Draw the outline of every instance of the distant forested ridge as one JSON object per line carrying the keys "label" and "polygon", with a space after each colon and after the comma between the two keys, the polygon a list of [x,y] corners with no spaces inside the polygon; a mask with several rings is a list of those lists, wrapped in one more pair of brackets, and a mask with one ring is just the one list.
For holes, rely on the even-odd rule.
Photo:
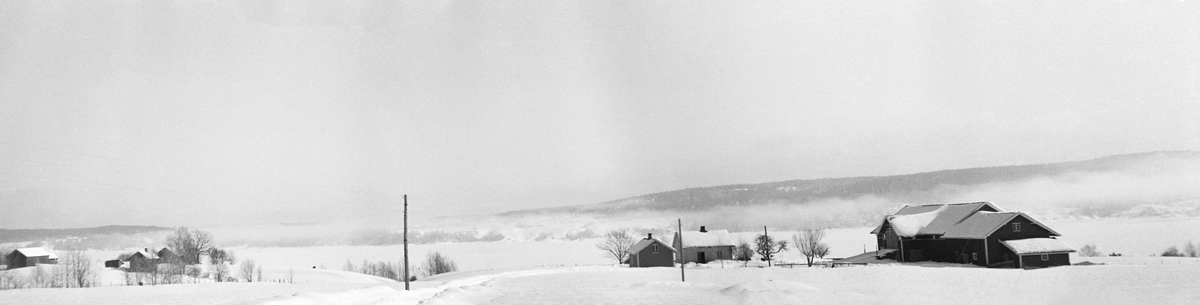
{"label": "distant forested ridge", "polygon": [[[1114,172],[1149,175],[1177,167],[1179,163],[1194,164],[1200,161],[1200,152],[1188,151],[1172,151],[1117,155],[1083,161],[1043,164],[988,167],[946,170],[902,175],[815,179],[693,188],[656,193],[593,204],[515,211],[503,213],[510,216],[544,213],[610,214],[636,210],[667,211],[701,211],[716,207],[742,206],[762,204],[800,204],[828,198],[857,198],[865,196],[874,196],[915,203],[935,203],[942,199],[939,190],[971,187],[979,185],[1020,181],[1042,177],[1056,177],[1070,174],[1105,173]],[[985,197],[978,200],[993,200]]]}
{"label": "distant forested ridge", "polygon": [[79,237],[99,235],[131,235],[143,233],[148,233],[164,231],[168,231],[172,228],[153,226],[134,226],[112,225],[89,228],[49,229],[0,229],[0,243],[13,243],[35,241],[59,240]]}

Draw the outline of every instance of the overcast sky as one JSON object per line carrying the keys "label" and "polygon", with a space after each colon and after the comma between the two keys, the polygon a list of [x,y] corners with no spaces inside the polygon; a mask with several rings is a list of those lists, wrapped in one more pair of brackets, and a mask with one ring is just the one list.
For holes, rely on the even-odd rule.
{"label": "overcast sky", "polygon": [[393,219],[397,212],[380,210],[408,194],[418,215],[447,215],[590,203],[680,188],[812,178],[900,174],[955,168],[1080,160],[1115,154],[1162,150],[1200,150],[1200,5],[1195,1],[1090,1],[988,1],[734,1],[710,3],[643,1],[298,2],[294,1],[2,1],[0,9],[0,228],[69,227],[114,224],[198,225],[281,222],[374,221]]}

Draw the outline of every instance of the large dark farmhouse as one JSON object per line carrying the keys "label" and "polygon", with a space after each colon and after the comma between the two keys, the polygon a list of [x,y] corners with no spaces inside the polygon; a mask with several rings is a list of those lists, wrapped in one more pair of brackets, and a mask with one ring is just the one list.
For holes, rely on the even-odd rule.
{"label": "large dark farmhouse", "polygon": [[906,262],[929,261],[971,264],[996,268],[1036,268],[1069,265],[1068,253],[1076,251],[1069,246],[1054,238],[1062,235],[1022,212],[1002,212],[990,202],[965,203],[906,206],[884,220],[872,233],[877,235],[878,250],[877,255]]}

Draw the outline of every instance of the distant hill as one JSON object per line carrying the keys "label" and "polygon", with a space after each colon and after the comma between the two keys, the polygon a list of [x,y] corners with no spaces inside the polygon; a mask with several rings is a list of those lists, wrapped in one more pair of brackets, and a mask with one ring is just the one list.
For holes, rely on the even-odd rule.
{"label": "distant hill", "polygon": [[153,226],[130,226],[113,225],[89,228],[50,229],[0,229],[0,243],[14,243],[36,241],[53,241],[99,235],[133,235],[137,234],[159,232],[172,230],[172,228]]}
{"label": "distant hill", "polygon": [[[633,210],[676,211],[696,212],[719,207],[741,206],[763,204],[800,204],[830,198],[857,198],[865,196],[875,196],[903,202],[918,203],[934,203],[944,199],[941,189],[965,189],[980,185],[1021,181],[1042,177],[1057,177],[1070,174],[1091,173],[1124,173],[1132,175],[1149,175],[1177,168],[1179,164],[1200,164],[1200,152],[1188,151],[1174,151],[1117,155],[1083,161],[1043,164],[957,169],[903,175],[797,180],[751,184],[743,184],[684,189],[657,193],[593,204],[515,211],[503,214],[510,216],[545,213],[613,214]],[[986,198],[978,198],[975,200],[997,200]],[[1196,198],[1177,198],[1183,200]]]}

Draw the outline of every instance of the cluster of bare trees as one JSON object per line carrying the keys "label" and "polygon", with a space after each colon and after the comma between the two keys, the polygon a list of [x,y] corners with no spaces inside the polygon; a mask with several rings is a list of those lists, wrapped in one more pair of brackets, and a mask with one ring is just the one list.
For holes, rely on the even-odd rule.
{"label": "cluster of bare trees", "polygon": [[456,262],[451,259],[447,256],[443,255],[438,252],[430,252],[426,257],[419,272],[425,276],[431,276],[439,274],[457,271],[458,269]]}
{"label": "cluster of bare trees", "polygon": [[7,289],[40,288],[83,288],[96,286],[96,271],[89,256],[80,251],[70,251],[61,256],[57,265],[42,265],[30,267],[30,271],[28,275],[15,270],[0,272],[0,290]]}
{"label": "cluster of bare trees", "polygon": [[[356,272],[391,279],[398,281],[403,281],[403,262],[399,261],[394,262],[382,261],[373,263],[364,259],[361,265],[355,266],[351,261],[347,260],[345,265],[343,268],[344,271]],[[410,274],[410,280],[415,280],[415,276]]]}
{"label": "cluster of bare trees", "polygon": [[1200,247],[1190,241],[1185,244],[1183,251],[1179,250],[1176,246],[1171,246],[1166,249],[1160,256],[1190,257],[1200,257]]}
{"label": "cluster of bare trees", "polygon": [[171,235],[166,239],[167,247],[171,249],[175,254],[179,256],[182,263],[191,265],[200,263],[200,255],[208,252],[214,248],[215,244],[213,236],[211,233],[197,229],[190,229],[186,227],[180,227],[175,229]]}

